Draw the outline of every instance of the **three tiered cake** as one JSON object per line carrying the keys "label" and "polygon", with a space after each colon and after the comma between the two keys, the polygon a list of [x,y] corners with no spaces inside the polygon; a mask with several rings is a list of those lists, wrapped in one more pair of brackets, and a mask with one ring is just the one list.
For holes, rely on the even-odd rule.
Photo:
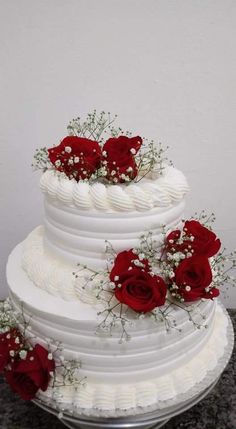
{"label": "three tiered cake", "polygon": [[[6,377],[13,389],[26,399],[37,396],[46,403],[68,410],[93,415],[99,414],[114,415],[133,414],[174,404],[177,399],[194,396],[209,373],[216,368],[227,344],[227,318],[216,298],[219,293],[218,287],[222,281],[220,241],[204,222],[206,218],[182,221],[188,185],[184,174],[163,160],[163,149],[140,138],[117,133],[103,114],[99,118],[94,112],[82,125],[78,118],[70,124],[69,135],[57,146],[37,152],[36,164],[46,167],[40,181],[45,207],[44,225],[36,228],[25,240],[14,249],[8,260],[7,274],[14,317],[18,320],[18,329],[12,328],[1,335],[11,352],[4,360]],[[105,128],[111,136],[102,140],[101,133]],[[20,375],[25,387],[19,386]]]}

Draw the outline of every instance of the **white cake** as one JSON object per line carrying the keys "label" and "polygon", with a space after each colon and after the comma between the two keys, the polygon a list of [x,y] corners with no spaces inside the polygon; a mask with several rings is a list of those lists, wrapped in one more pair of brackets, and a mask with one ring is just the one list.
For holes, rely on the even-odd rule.
{"label": "white cake", "polygon": [[[62,343],[64,360],[74,360],[80,363],[79,376],[84,382],[74,386],[49,387],[45,392],[39,391],[38,396],[46,402],[54,401],[65,409],[76,410],[89,414],[104,413],[108,415],[132,414],[163,407],[168,403],[174,403],[179,394],[188,397],[195,394],[197,387],[210,371],[215,368],[226,347],[227,318],[216,300],[200,300],[196,303],[188,303],[185,309],[175,304],[162,306],[174,326],[169,330],[164,319],[158,323],[147,315],[137,318],[133,312],[130,316],[129,341],[121,341],[119,328],[113,330],[111,335],[98,334],[97,330],[101,317],[99,313],[101,304],[94,293],[95,283],[88,281],[88,270],[103,270],[107,264],[106,239],[117,253],[137,246],[141,235],[152,231],[157,248],[163,243],[163,225],[168,232],[180,226],[185,205],[185,195],[188,190],[188,185],[184,175],[173,167],[166,166],[161,175],[151,174],[136,183],[120,184],[89,183],[71,180],[62,173],[50,169],[41,176],[40,186],[44,195],[45,209],[44,225],[37,228],[20,244],[13,251],[9,258],[7,269],[7,277],[14,309],[20,310],[23,304],[25,320],[31,317],[31,332],[36,342],[46,347],[49,338]],[[88,266],[82,270],[78,270],[77,263]]]}

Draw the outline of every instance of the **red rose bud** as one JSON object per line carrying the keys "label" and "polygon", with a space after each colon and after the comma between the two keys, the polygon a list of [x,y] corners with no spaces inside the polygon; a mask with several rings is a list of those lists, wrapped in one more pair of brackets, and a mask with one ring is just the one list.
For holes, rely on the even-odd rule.
{"label": "red rose bud", "polygon": [[30,400],[34,398],[36,394],[39,389],[46,391],[51,377],[51,372],[54,372],[55,368],[55,362],[52,357],[45,348],[38,344],[36,344],[32,351],[28,351],[26,355],[25,359],[18,359],[12,364],[10,369],[7,369],[5,373],[6,379],[9,384],[14,392],[18,393],[21,398],[25,400]]}
{"label": "red rose bud", "polygon": [[14,328],[5,333],[0,334],[0,371],[1,373],[14,357],[20,349],[21,343],[21,335],[19,331]]}
{"label": "red rose bud", "polygon": [[[219,250],[221,246],[221,243],[214,232],[211,231],[200,223],[200,222],[195,220],[185,221],[184,227],[184,231],[186,236],[187,237],[192,237],[192,241],[188,242],[195,254],[199,254],[207,256],[208,258],[214,256]],[[186,237],[186,241],[188,240]]]}
{"label": "red rose bud", "polygon": [[116,138],[111,138],[107,140],[103,147],[102,155],[103,155],[102,163],[105,167],[107,172],[107,179],[116,182],[123,182],[134,179],[138,173],[138,169],[136,164],[135,157],[141,146],[142,142],[142,138],[138,136],[130,138],[126,136],[120,136]]}
{"label": "red rose bud", "polygon": [[119,302],[125,304],[132,309],[137,312],[144,313],[151,311],[156,307],[164,305],[167,291],[167,287],[164,281],[161,277],[154,275],[153,276],[139,268],[134,268],[122,274],[120,281],[120,285],[117,285],[115,289],[115,296]]}
{"label": "red rose bud", "polygon": [[172,252],[180,251],[181,247],[178,241],[180,239],[181,235],[181,231],[179,230],[173,230],[175,231],[171,231],[166,237],[165,244],[165,251],[174,253]]}
{"label": "red rose bud", "polygon": [[69,136],[64,138],[58,146],[48,149],[49,158],[52,163],[58,171],[63,172],[70,178],[74,178],[76,180],[82,180],[90,178],[93,173],[101,166],[101,149],[98,142],[85,138],[74,136]]}
{"label": "red rose bud", "polygon": [[177,292],[186,301],[194,301],[202,298],[211,299],[219,295],[219,290],[216,288],[211,288],[209,287],[212,282],[212,273],[210,264],[207,257],[201,255],[197,255],[185,259],[179,264],[175,270],[175,276],[173,280],[178,287]]}

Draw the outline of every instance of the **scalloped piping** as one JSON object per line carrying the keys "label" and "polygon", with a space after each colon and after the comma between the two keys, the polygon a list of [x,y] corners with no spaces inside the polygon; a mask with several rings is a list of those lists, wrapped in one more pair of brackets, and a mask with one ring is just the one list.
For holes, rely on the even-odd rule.
{"label": "scalloped piping", "polygon": [[47,170],[42,176],[40,182],[40,187],[43,193],[52,199],[54,199],[66,205],[74,206],[81,210],[88,210],[92,209],[100,211],[110,212],[123,211],[146,211],[156,207],[166,207],[182,199],[189,190],[187,180],[182,172],[170,166],[166,166],[163,174],[156,179],[150,179],[144,178],[138,183],[133,182],[126,185],[122,184],[116,185],[107,185],[98,182],[91,184],[87,182],[77,182],[73,179],[71,180],[62,173],[57,172],[53,170]]}

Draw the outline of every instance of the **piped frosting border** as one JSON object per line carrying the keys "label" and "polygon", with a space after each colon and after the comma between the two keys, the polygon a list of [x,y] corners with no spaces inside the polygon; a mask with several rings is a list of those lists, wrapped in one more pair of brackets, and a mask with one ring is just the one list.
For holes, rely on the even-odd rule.
{"label": "piped frosting border", "polygon": [[40,182],[40,187],[43,193],[48,197],[64,204],[76,207],[81,210],[95,210],[108,212],[125,211],[123,212],[138,211],[145,211],[157,207],[167,207],[176,202],[181,200],[189,190],[187,181],[183,173],[171,166],[166,166],[162,175],[156,178],[144,178],[142,181],[126,185],[122,184],[116,185],[107,185],[103,183],[91,183],[83,181],[78,182],[69,179],[62,173],[56,172],[52,170],[47,170],[42,176]]}

